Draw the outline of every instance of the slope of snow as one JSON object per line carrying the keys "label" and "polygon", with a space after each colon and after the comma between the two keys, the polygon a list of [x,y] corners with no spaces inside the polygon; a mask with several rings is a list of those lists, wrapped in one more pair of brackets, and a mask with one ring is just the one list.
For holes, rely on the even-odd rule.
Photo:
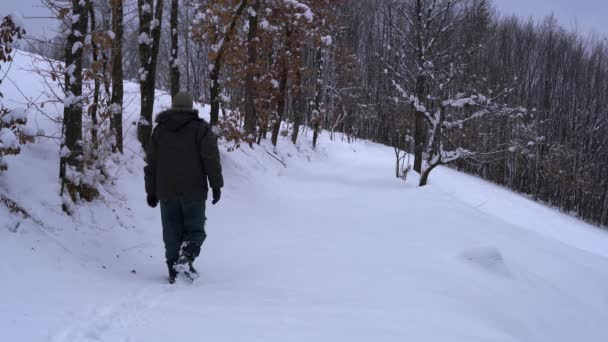
{"label": "slope of snow", "polygon": [[448,168],[440,168],[432,175],[433,180],[446,194],[473,206],[483,212],[504,220],[509,223],[523,227],[553,238],[562,242],[594,253],[608,258],[608,245],[605,239],[607,231],[591,225],[582,225],[580,221],[574,217],[562,214],[551,208],[489,182],[482,182],[476,177],[463,174]]}
{"label": "slope of snow", "polygon": [[[444,168],[436,172],[429,187],[417,188],[414,174],[406,183],[392,179],[393,151],[383,146],[366,142],[348,144],[321,136],[319,150],[311,151],[307,133],[297,147],[281,139],[277,156],[287,167],[275,160],[269,144],[222,154],[227,186],[220,204],[208,207],[208,239],[197,265],[202,277],[194,284],[166,285],[159,212],[145,205],[141,153],[131,127],[126,136],[127,151],[113,169],[118,179],[103,189],[103,200],[81,206],[74,217],[62,216],[57,181],[58,145],[54,139],[43,139],[24,147],[22,154],[9,160],[9,171],[0,177],[0,193],[17,202],[37,220],[23,219],[0,206],[0,333],[3,341],[132,341],[166,341],[181,340],[244,341],[604,341],[608,340],[608,234],[486,182]],[[23,95],[10,85],[14,81],[26,96],[37,98],[41,89],[39,77],[29,71],[36,57],[21,53],[2,87],[8,102],[24,106]],[[127,83],[125,128],[137,119],[137,85]],[[56,136],[59,127],[40,113],[30,110],[30,125]],[[170,103],[167,96],[159,93],[158,109]],[[60,107],[45,106],[46,115],[55,116]]]}

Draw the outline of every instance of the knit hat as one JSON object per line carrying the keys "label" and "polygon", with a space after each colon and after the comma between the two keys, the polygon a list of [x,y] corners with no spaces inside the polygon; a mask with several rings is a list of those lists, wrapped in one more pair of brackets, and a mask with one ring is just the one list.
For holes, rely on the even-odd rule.
{"label": "knit hat", "polygon": [[179,92],[173,97],[172,102],[172,109],[191,110],[193,109],[193,99],[191,95],[187,92]]}

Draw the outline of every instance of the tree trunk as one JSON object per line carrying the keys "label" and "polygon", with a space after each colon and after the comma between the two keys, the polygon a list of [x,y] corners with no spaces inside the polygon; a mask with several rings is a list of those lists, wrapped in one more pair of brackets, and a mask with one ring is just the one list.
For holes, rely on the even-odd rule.
{"label": "tree trunk", "polygon": [[[94,89],[93,102],[89,108],[89,112],[91,119],[91,133],[92,153],[94,154],[94,158],[96,159],[99,146],[98,137],[98,115],[97,117],[98,110],[101,87],[101,81],[98,74],[98,69],[102,68],[99,64],[99,55],[100,45],[92,38],[92,54],[93,66],[92,70],[94,79]],[[87,11],[88,11],[90,22],[90,28],[91,32],[96,32],[96,23],[95,12],[92,4],[89,1]]]}
{"label": "tree trunk", "polygon": [[604,202],[602,210],[602,212],[600,220],[600,224],[608,225],[608,182],[607,180],[606,190],[605,188]]}
{"label": "tree trunk", "polygon": [[115,36],[113,40],[112,49],[112,82],[111,107],[111,124],[115,140],[115,142],[112,147],[112,153],[118,152],[123,153],[123,100],[124,96],[122,55],[123,35],[123,16],[124,0],[113,0],[112,13],[112,30]]}
{"label": "tree trunk", "polygon": [[[419,186],[424,186],[427,184],[429,176],[433,169],[442,164],[447,164],[440,158],[442,151],[442,145],[443,125],[447,114],[446,109],[443,105],[439,105],[439,117],[434,119],[438,121],[433,123],[432,131],[428,132],[432,134],[425,143],[427,146],[426,153],[427,151],[427,167],[422,170]],[[437,160],[433,163],[433,156],[438,156]],[[425,141],[427,138],[425,133],[425,135]],[[452,161],[448,161],[447,163],[453,162]]]}
{"label": "tree trunk", "polygon": [[67,169],[68,165],[76,171],[83,171],[83,147],[82,116],[83,112],[82,93],[82,87],[83,77],[82,70],[84,43],[84,39],[87,33],[88,20],[87,16],[88,12],[89,1],[72,0],[72,11],[74,16],[79,16],[80,20],[72,23],[71,29],[71,33],[68,38],[65,48],[65,75],[64,88],[66,99],[65,98],[63,125],[64,141],[61,147],[60,170],[60,176],[62,181],[61,192],[62,196],[66,186],[72,182],[68,177]]}
{"label": "tree trunk", "polygon": [[316,63],[318,67],[316,84],[314,106],[314,113],[311,120],[313,128],[313,149],[316,149],[318,138],[320,132],[321,114],[322,116],[321,100],[323,89],[323,73],[324,67],[323,52],[321,47],[319,47],[316,53]]}
{"label": "tree trunk", "polygon": [[255,0],[253,7],[253,11],[249,13],[249,30],[247,39],[248,45],[248,61],[246,78],[245,83],[245,120],[244,127],[246,133],[250,139],[250,146],[252,145],[255,137],[257,120],[256,106],[255,102],[256,96],[256,84],[255,79],[257,71],[257,46],[256,42],[257,38],[258,22],[258,16],[257,11],[259,10],[260,0]]}
{"label": "tree trunk", "polygon": [[243,0],[235,11],[230,25],[214,60],[213,67],[210,73],[210,84],[211,82],[210,91],[210,124],[215,127],[219,121],[219,113],[221,101],[221,87],[220,78],[223,59],[227,46],[229,46],[236,31],[236,26],[238,19],[242,14],[248,2]]}
{"label": "tree trunk", "polygon": [[296,89],[295,91],[294,102],[293,111],[294,109],[294,122],[291,140],[294,145],[296,144],[299,135],[300,127],[302,122],[303,100],[302,81],[302,77],[301,68],[298,68],[296,72],[296,76],[294,81]]}
{"label": "tree trunk", "polygon": [[289,69],[288,60],[288,56],[291,51],[291,30],[287,27],[285,34],[285,45],[286,43],[285,51],[281,59],[281,77],[280,81],[279,88],[280,93],[277,105],[277,114],[278,116],[275,121],[273,127],[271,139],[273,146],[277,147],[278,138],[280,131],[282,120],[285,114],[285,107],[287,96],[287,85]]}
{"label": "tree trunk", "polygon": [[162,22],[163,1],[157,1],[153,18],[151,10],[155,8],[153,0],[138,0],[138,6],[140,22],[139,30],[140,78],[141,114],[137,125],[138,131],[138,138],[144,150],[147,152],[152,130],[152,120],[154,108],[156,70]]}
{"label": "tree trunk", "polygon": [[395,169],[396,178],[400,178],[400,168],[401,156],[401,152],[399,148],[398,147],[394,147],[395,156],[396,160]]}
{"label": "tree trunk", "polygon": [[[414,140],[415,146],[414,153],[415,157],[414,162],[414,170],[420,174],[422,174],[423,151],[424,151],[426,142],[426,125],[425,118],[423,113],[414,108],[415,112],[415,129]],[[416,81],[416,96],[420,99],[424,99],[425,87],[425,76],[419,75]]]}
{"label": "tree trunk", "polygon": [[174,97],[180,90],[180,73],[178,60],[179,48],[178,23],[178,12],[179,14],[178,5],[179,0],[171,0],[170,26],[171,30],[171,37],[170,66],[170,80],[171,96]]}
{"label": "tree trunk", "polygon": [[[186,71],[186,90],[196,98],[199,95],[193,93],[191,88],[190,67],[191,62],[190,61],[191,57],[190,50],[190,39],[188,35],[189,34],[185,34],[184,44],[186,57],[185,61],[186,63],[185,69]],[[190,19],[189,16],[190,9],[188,5],[187,4],[185,12],[186,18],[185,17],[186,23],[190,23]]]}
{"label": "tree trunk", "polygon": [[213,69],[210,75],[210,80],[211,84],[210,89],[210,124],[213,126],[217,126],[219,119],[220,102],[221,88],[220,79],[219,81],[221,66],[221,59],[216,59]]}
{"label": "tree trunk", "polygon": [[421,175],[420,182],[419,180],[419,185],[420,187],[425,186],[428,184],[428,181],[430,174],[434,168],[435,168],[440,165],[439,164],[435,164],[426,168]]}

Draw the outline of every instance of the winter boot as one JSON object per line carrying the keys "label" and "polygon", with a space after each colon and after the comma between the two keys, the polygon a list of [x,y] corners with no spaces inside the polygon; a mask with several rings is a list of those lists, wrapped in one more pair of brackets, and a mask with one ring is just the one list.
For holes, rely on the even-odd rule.
{"label": "winter boot", "polygon": [[192,265],[192,261],[183,254],[174,266],[174,270],[178,276],[183,276],[186,280],[194,281],[198,276],[198,274]]}
{"label": "winter boot", "polygon": [[189,267],[188,266],[190,262],[190,261],[186,256],[182,255],[181,255],[178,260],[174,265],[173,267],[175,272],[179,274],[189,271]]}
{"label": "winter boot", "polygon": [[189,272],[191,276],[193,279],[197,279],[199,277],[199,273],[198,272],[193,266],[193,262],[189,262]]}
{"label": "winter boot", "polygon": [[176,270],[175,269],[175,262],[169,261],[167,263],[169,276],[168,279],[168,280],[170,284],[174,284],[176,280],[177,274]]}
{"label": "winter boot", "polygon": [[178,275],[182,275],[191,281],[193,281],[198,277],[198,273],[193,266],[193,262],[196,255],[192,253],[191,247],[192,247],[191,243],[186,241],[182,245],[180,249],[180,254],[179,258],[177,262],[174,266],[174,270],[176,271]]}

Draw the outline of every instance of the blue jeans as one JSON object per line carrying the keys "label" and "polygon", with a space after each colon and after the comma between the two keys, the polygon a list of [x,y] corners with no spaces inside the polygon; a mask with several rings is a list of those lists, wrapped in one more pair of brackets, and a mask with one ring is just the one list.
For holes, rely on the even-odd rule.
{"label": "blue jeans", "polygon": [[163,238],[165,246],[165,252],[167,263],[174,263],[180,258],[180,253],[190,261],[194,261],[195,258],[199,256],[203,242],[206,238],[205,225],[205,200],[195,200],[175,199],[173,200],[164,200],[160,201],[161,214],[163,229]]}

